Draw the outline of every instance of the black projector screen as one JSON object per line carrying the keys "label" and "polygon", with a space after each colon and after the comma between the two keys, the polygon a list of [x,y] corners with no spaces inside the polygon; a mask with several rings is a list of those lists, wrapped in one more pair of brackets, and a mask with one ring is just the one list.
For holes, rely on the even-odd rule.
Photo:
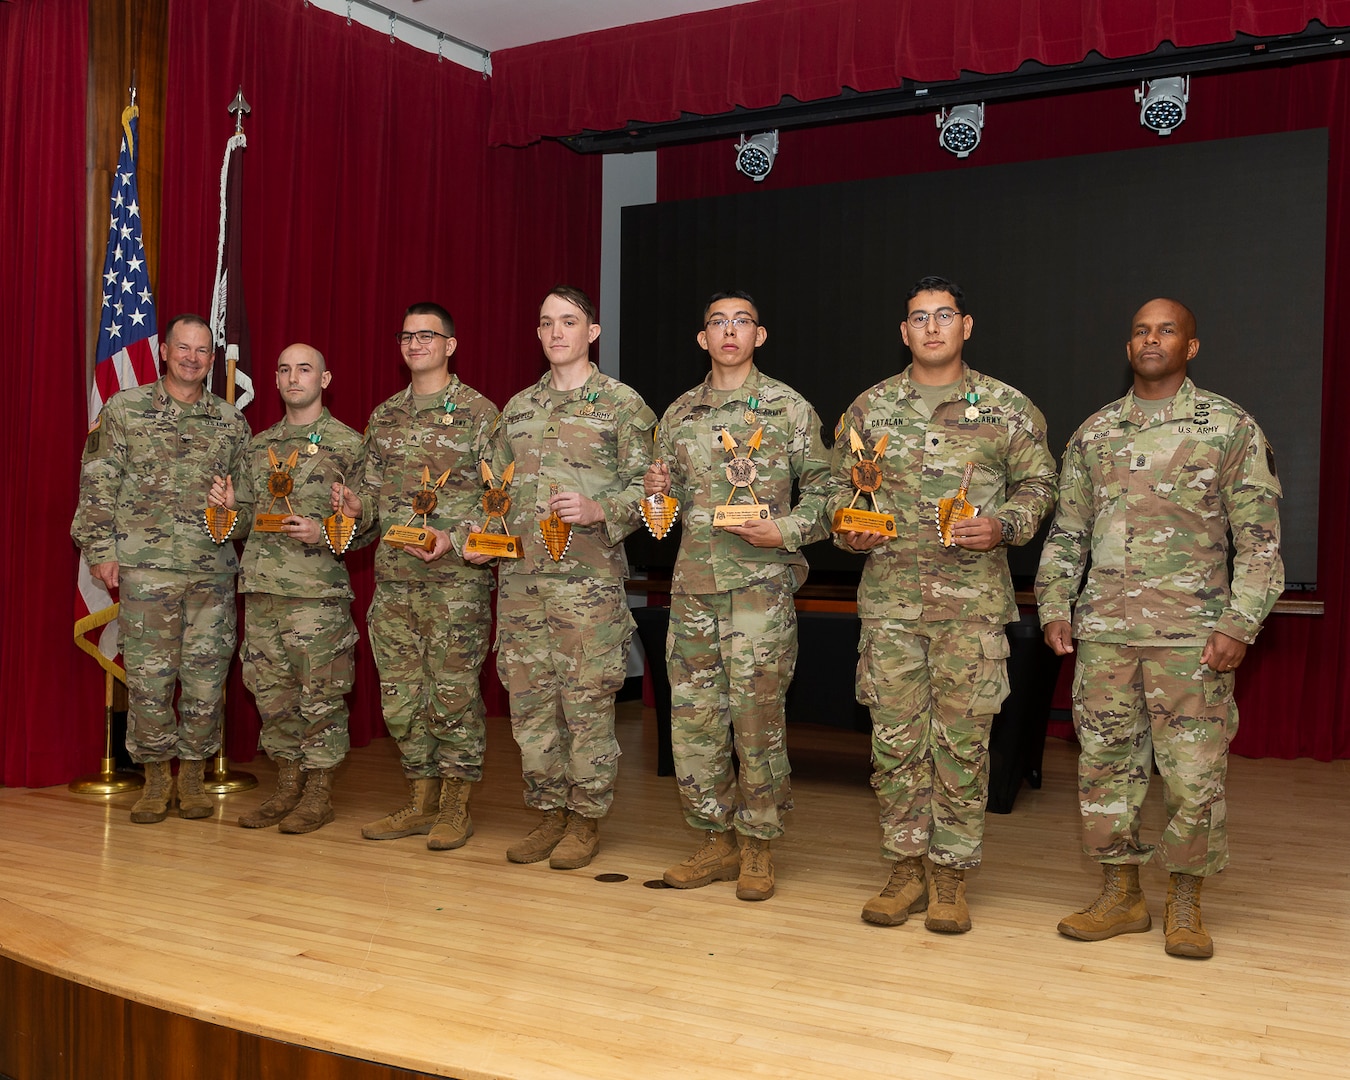
{"label": "black projector screen", "polygon": [[[1059,159],[631,207],[622,210],[622,375],[657,412],[706,376],[709,360],[696,343],[705,298],[717,289],[742,288],[755,297],[769,338],[756,356],[760,368],[800,390],[816,407],[828,435],[853,397],[909,363],[898,329],[908,287],[929,273],[959,281],[975,325],[963,356],[971,366],[1020,388],[1044,411],[1057,460],[1072,432],[1090,413],[1123,394],[1131,382],[1125,351],[1131,314],[1152,296],[1173,296],[1196,311],[1201,348],[1188,370],[1197,384],[1233,399],[1256,417],[1272,443],[1282,483],[1283,553],[1289,587],[1311,588],[1317,580],[1317,531],[1328,140],[1323,129]],[[658,543],[644,533],[628,541],[635,567],[667,567],[674,561],[676,536]],[[862,560],[832,548],[828,541],[807,549],[813,569],[857,572]],[[1040,539],[1009,554],[1019,584],[1035,575]]]}

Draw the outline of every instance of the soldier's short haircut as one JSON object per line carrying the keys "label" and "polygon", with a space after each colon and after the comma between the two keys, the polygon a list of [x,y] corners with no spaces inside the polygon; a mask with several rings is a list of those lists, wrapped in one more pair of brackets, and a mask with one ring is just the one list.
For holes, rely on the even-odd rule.
{"label": "soldier's short haircut", "polygon": [[213,337],[209,323],[201,316],[191,313],[182,313],[172,318],[163,329],[161,340],[167,342],[177,327],[182,326],[199,326],[206,330],[209,336]]}
{"label": "soldier's short haircut", "polygon": [[452,339],[455,335],[455,327],[453,318],[445,308],[433,302],[419,302],[411,305],[406,309],[404,318],[417,315],[427,315],[436,316],[442,324],[443,332]]}
{"label": "soldier's short haircut", "polygon": [[594,324],[598,322],[598,312],[595,304],[587,293],[579,288],[572,286],[560,284],[551,289],[545,296],[544,300],[551,296],[556,296],[580,309],[586,317],[588,323]]}
{"label": "soldier's short haircut", "polygon": [[758,312],[758,304],[748,292],[737,289],[731,289],[716,292],[710,296],[703,308],[703,322],[706,323],[711,308],[720,301],[728,299],[738,299],[746,301]]}
{"label": "soldier's short haircut", "polygon": [[963,314],[967,313],[963,291],[959,285],[950,279],[934,275],[930,275],[922,278],[911,287],[905,297],[906,305],[921,292],[947,292],[953,297],[957,308]]}

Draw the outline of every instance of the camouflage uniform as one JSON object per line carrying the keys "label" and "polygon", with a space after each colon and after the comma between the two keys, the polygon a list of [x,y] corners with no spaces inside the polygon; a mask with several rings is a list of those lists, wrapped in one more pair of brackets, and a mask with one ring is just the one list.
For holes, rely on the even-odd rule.
{"label": "camouflage uniform", "polygon": [[[1151,414],[1129,394],[1094,414],[1076,432],[1066,448],[1057,514],[1042,554],[1036,585],[1042,625],[1072,617],[1078,660],[1074,680],[1074,718],[1081,745],[1079,777],[1085,851],[1100,862],[1141,864],[1154,850],[1139,840],[1139,811],[1148,786],[1153,754],[1164,782],[1167,823],[1160,842],[1160,857],[1168,871],[1198,876],[1216,873],[1227,864],[1225,783],[1227,750],[1238,724],[1232,672],[1218,673],[1199,662],[1205,644],[1213,630],[1250,644],[1283,588],[1277,501],[1281,492],[1269,446],[1252,417],[1220,395],[1198,389],[1187,378],[1170,404]],[[1228,564],[1230,530],[1235,554],[1230,588]],[[1079,592],[1090,555],[1091,568]]]}
{"label": "camouflage uniform", "polygon": [[[670,466],[671,494],[680,502],[681,543],[673,574],[667,661],[672,691],[672,734],[675,768],[687,822],[697,830],[723,831],[734,826],[737,832],[769,841],[782,834],[781,814],[792,807],[784,724],[784,700],[795,666],[797,647],[793,593],[805,581],[808,566],[800,548],[828,535],[822,513],[828,492],[828,459],[821,443],[819,419],[808,402],[784,383],[766,377],[753,364],[742,387],[730,391],[714,390],[710,378],[675,401],[662,418],[657,455]],[[759,501],[768,504],[783,536],[783,548],[758,548],[712,524],[713,512],[733,492],[724,470],[729,456],[719,440],[724,428],[738,441],[738,455],[747,454],[746,440],[762,425],[764,432],[760,450],[749,452],[759,471],[752,487]],[[732,741],[741,767],[739,778],[732,769]],[[793,480],[799,485],[799,504],[791,506]],[[741,489],[734,502],[751,501]]]}
{"label": "camouflage uniform", "polygon": [[[494,463],[498,477],[509,462],[516,463],[507,531],[521,538],[522,558],[499,560],[497,668],[510,693],[513,733],[521,751],[526,805],[542,811],[568,808],[586,817],[603,817],[610,805],[620,750],[614,735],[614,695],[624,682],[633,623],[623,585],[628,567],[622,540],[641,523],[637,507],[643,496],[643,476],[650,461],[655,416],[634,390],[603,374],[592,364],[585,384],[562,394],[551,390],[547,372],[535,386],[514,396],[504,409],[494,446]],[[606,521],[592,526],[572,525],[568,552],[556,564],[546,548],[540,530],[553,488],[577,492],[601,503]]]}
{"label": "camouflage uniform", "polygon": [[830,515],[853,498],[849,427],[862,436],[869,460],[881,435],[890,436],[881,460],[880,509],[896,518],[896,537],[868,553],[857,597],[862,626],[856,695],[872,715],[873,786],[878,795],[885,858],[925,856],[934,863],[960,869],[979,866],[989,779],[988,738],[992,720],[1008,693],[1006,624],[1019,618],[1004,548],[984,552],[942,545],[936,526],[937,500],[957,494],[967,461],[978,464],[966,496],[982,516],[994,515],[1011,525],[1014,545],[1029,541],[1054,504],[1055,468],[1041,412],[1018,390],[963,365],[961,380],[930,413],[908,369],[861,394],[842,417],[835,439]]}
{"label": "camouflage uniform", "polygon": [[[129,699],[127,747],[133,761],[202,760],[219,750],[223,686],[236,641],[235,577],[237,565],[234,543],[215,544],[205,529],[204,510],[213,475],[232,475],[239,509],[235,538],[247,532],[253,501],[245,460],[250,428],[237,409],[206,391],[192,406],[175,401],[160,381],[114,394],[87,440],[83,458],[79,502],[71,533],[90,565],[116,560],[120,567],[119,620]],[[181,685],[176,722],[173,704],[175,685]]]}
{"label": "camouflage uniform", "polygon": [[[345,696],[352,689],[357,631],[350,614],[352,594],[347,568],[322,539],[310,545],[281,533],[254,531],[246,543],[241,562],[239,591],[245,594],[245,627],[241,658],[244,683],[254,695],[262,720],[260,747],[272,758],[299,762],[304,770],[323,770],[341,763],[349,747]],[[330,492],[332,483],[358,475],[365,455],[359,434],[332,418],[326,407],[316,422],[296,427],[282,420],[254,438],[248,455],[253,490],[259,493],[257,512],[290,513],[320,521],[331,514]],[[267,490],[270,474],[269,447],[283,464],[292,451],[300,454],[290,475],[293,485],[288,502],[273,500]],[[375,535],[367,520],[365,529],[353,538],[349,551],[369,543]]]}
{"label": "camouflage uniform", "polygon": [[465,563],[459,555],[470,524],[481,519],[479,461],[487,456],[498,412],[489,400],[451,375],[449,384],[433,405],[418,410],[410,386],[374,410],[365,435],[366,462],[359,490],[364,512],[380,532],[409,522],[413,495],[422,487],[423,468],[428,468],[433,484],[446,469],[450,472],[428,524],[451,532],[454,550],[432,563],[424,563],[400,549],[380,542],[375,557],[376,590],[366,620],[379,673],[385,726],[399,744],[404,770],[409,779],[443,777],[479,781],[485,745],[484,709],[478,677],[489,641],[491,569]]}

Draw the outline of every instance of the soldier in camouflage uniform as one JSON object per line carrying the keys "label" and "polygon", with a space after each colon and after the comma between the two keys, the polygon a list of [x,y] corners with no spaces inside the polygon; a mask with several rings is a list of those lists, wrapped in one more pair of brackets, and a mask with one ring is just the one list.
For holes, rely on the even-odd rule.
{"label": "soldier in camouflage uniform", "polygon": [[[895,518],[895,534],[844,532],[836,541],[848,549],[868,552],[857,599],[862,628],[857,678],[857,699],[872,711],[873,786],[879,798],[884,857],[895,862],[885,887],[862,908],[862,919],[878,925],[901,925],[910,913],[927,908],[925,926],[940,933],[970,930],[964,875],[980,863],[989,774],[988,738],[993,720],[1008,693],[1006,624],[1019,618],[1005,548],[1029,541],[1054,504],[1055,470],[1042,413],[1018,390],[966,366],[961,354],[974,324],[958,285],[943,278],[927,277],[910,289],[901,334],[913,357],[909,367],[860,395],[842,417],[835,439],[831,514],[854,498],[849,428],[862,438],[870,461],[882,436],[880,507]],[[953,525],[951,546],[943,546],[936,522],[939,500],[956,496],[968,464],[975,464],[966,498],[978,513]]]}
{"label": "soldier in camouflage uniform", "polygon": [[373,515],[367,526],[383,532],[414,519],[413,501],[429,473],[431,487],[445,477],[426,522],[433,545],[429,550],[380,542],[375,557],[376,590],[367,618],[371,645],[380,674],[385,726],[398,742],[411,797],[407,804],[362,828],[362,836],[373,841],[425,834],[429,850],[460,848],[474,832],[468,808],[470,785],[481,779],[486,723],[478,676],[489,645],[491,570],[465,563],[461,555],[468,528],[477,515],[482,487],[478,463],[487,456],[498,412],[489,400],[460,381],[448,367],[457,344],[451,315],[436,303],[418,303],[408,308],[398,340],[411,377],[410,386],[374,409],[365,434],[366,462],[357,490],[333,485],[333,506],[349,516]]}
{"label": "soldier in camouflage uniform", "polygon": [[[528,835],[507,849],[507,859],[524,864],[548,858],[555,870],[587,866],[599,847],[598,822],[610,809],[620,750],[614,734],[614,695],[624,682],[633,623],[623,588],[628,566],[622,540],[638,526],[644,473],[650,461],[655,416],[635,391],[600,372],[589,359],[589,348],[601,331],[591,299],[579,289],[559,285],[541,304],[538,334],[551,369],[534,386],[517,394],[505,407],[494,443],[493,464],[498,477],[514,462],[507,532],[521,538],[521,558],[499,561],[497,666],[510,695],[513,733],[521,751],[526,805],[541,812],[540,821]],[[548,549],[539,523],[552,514],[571,529],[566,550],[556,562]]]}
{"label": "soldier in camouflage uniform", "polygon": [[[206,532],[204,506],[222,504],[225,490],[240,509],[235,536],[246,532],[252,497],[244,458],[250,431],[241,413],[203,388],[215,355],[209,326],[196,315],[181,315],[169,322],[159,349],[165,373],[156,383],[119,392],[110,399],[88,437],[83,458],[79,503],[71,530],[95,577],[111,591],[120,589],[119,623],[129,697],[127,748],[133,760],[145,764],[146,785],[130,816],[137,823],[162,822],[174,800],[171,760],[180,759],[178,795],[180,817],[209,818],[214,805],[204,789],[205,761],[220,749],[223,686],[236,641],[235,579],[237,564],[233,542],[218,543]],[[181,689],[176,721],[173,702],[176,686]]]}
{"label": "soldier in camouflage uniform", "polygon": [[1173,956],[1208,958],[1214,945],[1200,918],[1201,882],[1227,865],[1225,781],[1228,747],[1238,725],[1233,676],[1283,588],[1278,509],[1279,485],[1270,448],[1254,419],[1231,401],[1196,387],[1187,376],[1188,363],[1198,352],[1194,315],[1177,301],[1157,298],[1135,313],[1127,353],[1134,376],[1133,391],[1089,417],[1069,441],[1063,466],[1057,514],[1043,550],[1035,589],[1046,641],[1061,656],[1079,649],[1073,687],[1074,720],[1080,743],[1079,782],[1085,852],[1103,865],[1104,888],[1093,905],[1060,921],[1058,930],[1068,937],[1091,941],[1151,928],[1151,918],[1139,882],[1139,868],[1156,850],[1139,839],[1139,816],[1154,761],[1162,778],[1167,821],[1156,853],[1170,876],[1165,912],[1165,950]]}
{"label": "soldier in camouflage uniform", "polygon": [[[718,293],[708,302],[698,340],[712,360],[709,378],[671,404],[659,426],[658,460],[645,475],[645,493],[669,493],[679,501],[682,536],[673,575],[667,660],[672,690],[672,739],[677,780],[687,822],[706,836],[692,856],[664,872],[667,885],[688,889],[735,877],[740,900],[764,900],[773,894],[775,882],[769,843],[783,833],[782,814],[792,808],[784,719],[784,698],[795,668],[797,643],[794,593],[806,579],[807,565],[800,548],[827,535],[823,512],[829,489],[829,466],[818,417],[808,402],[788,386],[762,374],[754,362],[755,351],[768,337],[752,298],[742,292]],[[713,527],[714,510],[733,494],[722,433],[736,440],[736,455],[754,462],[753,501],[742,487],[733,502],[768,504],[769,516],[735,527]],[[764,430],[758,450],[748,444],[759,428]],[[733,743],[741,770],[737,777],[731,758]],[[791,505],[793,481],[799,486],[799,502]]]}
{"label": "soldier in camouflage uniform", "polygon": [[[331,417],[321,397],[333,378],[321,353],[307,345],[295,344],[282,351],[277,360],[276,383],[285,405],[286,417],[253,439],[248,456],[253,490],[259,494],[258,512],[286,515],[281,532],[253,530],[246,544],[241,563],[239,591],[245,595],[245,630],[241,655],[244,683],[255,696],[262,722],[259,745],[278,766],[277,790],[257,808],[239,817],[239,825],[251,829],[277,825],[285,833],[311,833],[334,818],[330,795],[333,771],[349,750],[345,695],[352,689],[357,631],[350,614],[352,592],[347,568],[326,542],[322,520],[330,514],[331,485],[359,473],[365,456],[360,435]],[[279,500],[268,491],[273,474],[269,451],[281,465],[292,489]],[[352,537],[349,549],[368,543],[375,534],[370,528]],[[291,454],[298,454],[294,467],[286,466]]]}

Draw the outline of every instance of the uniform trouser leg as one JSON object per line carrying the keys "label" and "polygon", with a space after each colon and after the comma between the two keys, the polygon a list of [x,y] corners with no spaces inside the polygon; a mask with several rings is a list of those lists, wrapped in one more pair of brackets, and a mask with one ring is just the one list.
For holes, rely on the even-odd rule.
{"label": "uniform trouser leg", "polygon": [[993,717],[1008,694],[1006,663],[1009,649],[1004,629],[987,623],[903,623],[866,620],[861,638],[858,671],[858,701],[870,708],[873,725],[873,785],[879,800],[884,854],[890,857],[928,856],[935,863],[964,869],[980,865],[989,774],[988,739]]}
{"label": "uniform trouser leg", "polygon": [[611,805],[620,750],[614,735],[614,696],[623,684],[634,623],[620,582],[609,579],[585,579],[506,573],[501,580],[498,599],[498,673],[510,692],[513,733],[521,752],[526,805],[542,810],[567,807],[586,817],[603,817]]}
{"label": "uniform trouser leg", "polygon": [[262,722],[259,745],[273,759],[297,761],[307,770],[331,769],[343,760],[349,748],[347,694],[352,689],[357,631],[350,615],[350,601],[344,597],[297,598],[250,592],[245,597],[245,627],[241,656],[244,685],[254,694]]}
{"label": "uniform trouser leg", "polygon": [[[782,816],[792,805],[784,725],[784,699],[794,671],[797,651],[796,618],[789,576],[784,575],[771,581],[723,593],[672,596],[666,658],[672,690],[672,740],[675,769],[687,823],[701,831],[734,828],[740,833],[770,840],[782,834]],[[733,769],[731,751],[733,744],[740,764],[739,777]]]}
{"label": "uniform trouser leg", "polygon": [[[232,576],[201,578],[178,572],[127,569],[121,575],[119,617],[122,648],[127,668],[129,701],[127,747],[133,761],[164,761],[176,757],[197,760],[213,756],[220,747],[223,687],[236,642],[235,580]],[[173,701],[175,686],[180,687],[176,722]]]}
{"label": "uniform trouser leg", "polygon": [[477,577],[471,581],[378,583],[368,616],[370,638],[381,681],[381,700],[385,725],[399,745],[404,771],[409,778],[447,777],[477,782],[481,777],[485,740],[485,712],[479,685],[479,672],[488,649],[490,616],[490,582]]}
{"label": "uniform trouser leg", "polygon": [[1074,720],[1080,743],[1079,776],[1084,852],[1103,863],[1140,863],[1148,860],[1155,849],[1139,840],[1139,817],[1155,757],[1164,787],[1164,807],[1167,820],[1157,851],[1167,871],[1203,876],[1219,872],[1228,862],[1225,785],[1228,746],[1237,729],[1238,717],[1233,697],[1234,674],[1214,672],[1200,664],[1201,646],[1143,647],[1080,641],[1074,678]]}

